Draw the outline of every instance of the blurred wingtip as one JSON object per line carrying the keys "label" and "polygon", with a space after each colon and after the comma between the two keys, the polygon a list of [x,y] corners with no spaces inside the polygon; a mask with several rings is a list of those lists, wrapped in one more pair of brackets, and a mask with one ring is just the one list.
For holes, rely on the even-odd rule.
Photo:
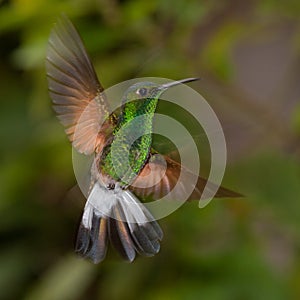
{"label": "blurred wingtip", "polygon": [[216,194],[215,193],[215,198],[244,198],[246,197],[242,194],[238,192],[236,192],[232,190],[225,188],[221,186],[218,190]]}

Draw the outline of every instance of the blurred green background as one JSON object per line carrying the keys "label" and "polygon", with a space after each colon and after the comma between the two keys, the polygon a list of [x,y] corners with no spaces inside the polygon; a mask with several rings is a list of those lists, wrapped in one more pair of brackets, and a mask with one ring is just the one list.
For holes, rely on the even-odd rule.
{"label": "blurred green background", "polygon": [[[2,0],[0,4],[0,138],[0,299],[52,300],[85,299],[244,299],[300,299],[300,140],[300,2],[296,0],[283,1],[267,0],[260,1],[216,0],[199,1],[169,0],[72,0],[66,1],[50,0]],[[84,200],[76,188],[72,188],[76,183],[72,168],[71,147],[52,110],[47,88],[44,65],[47,40],[52,26],[61,12],[65,12],[80,31],[104,87],[135,77],[154,76],[177,79],[199,75],[203,80],[191,85],[206,98],[217,114],[224,128],[228,149],[228,164],[224,184],[246,195],[242,200],[216,200],[203,209],[198,209],[198,203],[189,203],[160,222],[165,234],[160,254],[152,258],[139,258],[132,264],[125,263],[110,249],[107,259],[98,266],[77,258],[73,253],[73,244]]]}

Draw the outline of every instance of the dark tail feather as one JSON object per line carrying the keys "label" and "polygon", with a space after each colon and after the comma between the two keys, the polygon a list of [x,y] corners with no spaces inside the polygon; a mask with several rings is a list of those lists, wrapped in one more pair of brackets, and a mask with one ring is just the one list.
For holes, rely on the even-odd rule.
{"label": "dark tail feather", "polygon": [[[130,192],[126,191],[125,199],[127,203],[131,203],[131,201],[137,205],[135,209],[129,209],[125,202],[120,202],[120,208],[128,221],[127,224],[133,241],[135,245],[136,251],[140,254],[146,256],[152,256],[159,252],[160,248],[160,242],[164,236],[160,227],[146,207],[140,204],[135,196]],[[143,219],[148,221],[146,222],[140,221]]]}
{"label": "dark tail feather", "polygon": [[107,246],[108,237],[116,250],[127,260],[132,262],[136,256],[136,252],[145,256],[153,256],[160,250],[160,241],[163,235],[160,227],[151,214],[139,201],[131,192],[121,190],[117,193],[105,189],[96,183],[93,189],[86,204],[78,232],[75,251],[82,256],[90,259],[95,263],[99,263],[105,258]]}
{"label": "dark tail feather", "polygon": [[109,237],[112,244],[122,257],[131,262],[134,260],[136,254],[135,250],[135,246],[132,240],[129,229],[127,223],[121,221],[121,217],[122,218],[120,209],[115,206],[115,207],[112,208],[112,218],[109,219]]}
{"label": "dark tail feather", "polygon": [[78,231],[76,243],[75,247],[75,251],[79,254],[84,257],[89,258],[96,264],[104,260],[106,254],[107,246],[107,230],[108,224],[107,219],[102,217],[93,211],[92,220],[92,224],[91,229],[86,228],[81,221]]}

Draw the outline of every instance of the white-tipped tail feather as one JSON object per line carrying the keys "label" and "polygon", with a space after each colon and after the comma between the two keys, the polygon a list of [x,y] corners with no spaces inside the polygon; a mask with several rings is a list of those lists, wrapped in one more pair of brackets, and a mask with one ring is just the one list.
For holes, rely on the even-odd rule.
{"label": "white-tipped tail feather", "polygon": [[76,245],[76,252],[83,256],[91,259],[94,263],[98,263],[104,259],[106,254],[108,239],[109,238],[112,244],[126,260],[133,261],[137,252],[142,255],[147,256],[153,256],[160,250],[160,241],[163,236],[162,230],[151,214],[143,204],[139,201],[135,195],[128,190],[124,190],[117,188],[113,190],[109,190],[97,183],[96,182],[87,200],[81,222],[79,227]]}

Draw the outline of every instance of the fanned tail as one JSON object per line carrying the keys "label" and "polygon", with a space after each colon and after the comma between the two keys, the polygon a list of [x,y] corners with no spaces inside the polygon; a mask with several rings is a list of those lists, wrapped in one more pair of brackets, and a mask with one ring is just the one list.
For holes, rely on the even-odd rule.
{"label": "fanned tail", "polygon": [[75,251],[82,256],[90,259],[95,263],[101,262],[105,257],[109,240],[120,254],[127,260],[131,262],[133,261],[137,253],[146,256],[154,256],[160,249],[160,241],[163,236],[162,230],[151,214],[147,209],[137,198],[134,194],[127,190],[117,189],[119,190],[108,190],[96,182],[93,188],[86,203],[79,228],[76,242]]}

